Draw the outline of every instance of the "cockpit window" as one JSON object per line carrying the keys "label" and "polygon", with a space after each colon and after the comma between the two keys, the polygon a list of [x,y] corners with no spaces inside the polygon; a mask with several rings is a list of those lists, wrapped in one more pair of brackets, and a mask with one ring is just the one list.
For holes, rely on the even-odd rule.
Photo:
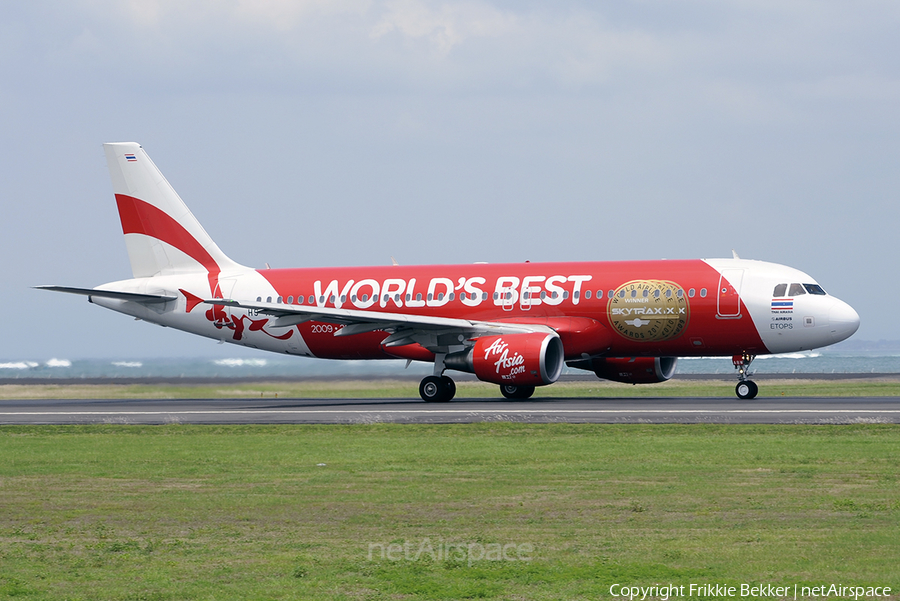
{"label": "cockpit window", "polygon": [[827,295],[823,288],[817,284],[803,284],[804,287],[809,294],[818,295]]}
{"label": "cockpit window", "polygon": [[792,283],[790,286],[789,295],[790,297],[798,296],[806,294],[806,292],[802,285],[798,283]]}
{"label": "cockpit window", "polygon": [[787,284],[782,283],[775,286],[773,294],[774,297],[784,297],[787,289]]}

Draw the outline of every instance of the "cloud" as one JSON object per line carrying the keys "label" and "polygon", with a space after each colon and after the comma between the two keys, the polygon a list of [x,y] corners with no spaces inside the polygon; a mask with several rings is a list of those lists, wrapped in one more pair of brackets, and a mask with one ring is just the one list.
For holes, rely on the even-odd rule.
{"label": "cloud", "polygon": [[393,0],[385,3],[377,21],[371,29],[371,37],[376,40],[394,33],[411,41],[423,40],[441,56],[445,56],[455,47],[473,38],[500,38],[520,29],[518,17],[510,11],[502,11],[487,4],[472,2],[446,3],[436,5],[416,0]]}

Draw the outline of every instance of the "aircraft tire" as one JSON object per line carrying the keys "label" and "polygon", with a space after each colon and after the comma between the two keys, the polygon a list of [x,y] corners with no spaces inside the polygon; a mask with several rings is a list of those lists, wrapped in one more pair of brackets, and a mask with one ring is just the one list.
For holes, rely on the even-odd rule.
{"label": "aircraft tire", "polygon": [[455,396],[456,390],[456,386],[454,381],[450,377],[446,376],[441,376],[441,380],[445,388],[446,397],[445,401],[451,401]]}
{"label": "aircraft tire", "polygon": [[755,398],[758,393],[758,386],[753,381],[745,380],[738,383],[735,389],[735,392],[738,398],[747,400]]}
{"label": "aircraft tire", "polygon": [[[455,385],[449,377],[427,376],[420,382],[419,391],[421,398],[427,402],[447,402],[452,398],[455,392]],[[445,382],[445,378],[450,381],[450,386]]]}
{"label": "aircraft tire", "polygon": [[500,387],[501,393],[505,398],[513,400],[518,399],[526,399],[532,396],[535,390],[534,386],[501,385]]}

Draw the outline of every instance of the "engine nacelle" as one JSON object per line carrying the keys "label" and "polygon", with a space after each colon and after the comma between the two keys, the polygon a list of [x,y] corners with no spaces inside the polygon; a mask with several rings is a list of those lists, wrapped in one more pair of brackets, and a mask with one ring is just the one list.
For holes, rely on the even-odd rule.
{"label": "engine nacelle", "polygon": [[629,358],[595,358],[591,360],[593,370],[599,378],[626,383],[655,383],[667,381],[674,375],[677,363],[677,357],[643,357]]}
{"label": "engine nacelle", "polygon": [[477,339],[473,348],[465,352],[446,356],[444,362],[446,367],[475,374],[480,380],[497,384],[507,384],[519,386],[540,386],[554,383],[560,376],[564,363],[564,350],[559,336],[549,333],[529,333],[495,336],[488,336]]}

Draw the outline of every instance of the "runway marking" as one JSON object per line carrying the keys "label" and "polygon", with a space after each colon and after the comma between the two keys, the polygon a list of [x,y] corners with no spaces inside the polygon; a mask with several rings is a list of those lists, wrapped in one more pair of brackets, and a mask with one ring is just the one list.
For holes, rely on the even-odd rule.
{"label": "runway marking", "polygon": [[305,410],[276,410],[260,409],[258,410],[220,410],[152,411],[82,411],[60,412],[0,412],[0,416],[55,416],[128,415],[226,415],[267,414],[415,414],[532,414],[536,413],[549,414],[688,414],[706,413],[731,414],[747,413],[756,414],[807,413],[819,414],[826,413],[849,414],[900,414],[900,410],[888,409],[881,410],[875,409],[734,409],[726,410],[658,409],[603,409],[581,410],[551,409],[483,409],[443,410],[439,409],[423,410],[324,410],[317,409]]}

